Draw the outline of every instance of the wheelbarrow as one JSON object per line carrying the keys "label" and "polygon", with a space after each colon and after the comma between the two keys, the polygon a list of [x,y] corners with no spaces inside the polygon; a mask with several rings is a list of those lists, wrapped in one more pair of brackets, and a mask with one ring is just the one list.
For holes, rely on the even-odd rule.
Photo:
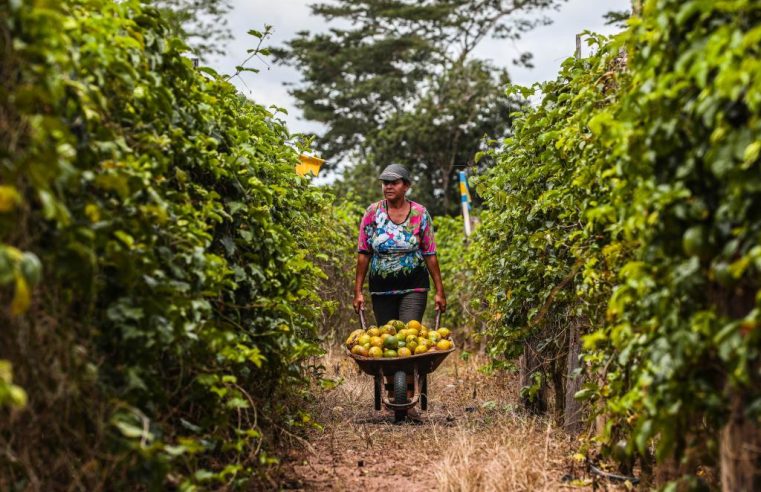
{"label": "wheelbarrow", "polygon": [[[436,370],[448,355],[454,351],[454,347],[444,351],[436,351],[400,358],[376,358],[366,357],[352,353],[346,348],[347,355],[354,359],[361,371],[374,377],[374,410],[381,411],[381,403],[387,408],[394,412],[395,422],[403,421],[407,416],[408,410],[416,406],[419,402],[422,410],[426,411],[428,407],[428,374]],[[393,402],[382,394],[383,384],[386,376],[392,376],[394,381],[386,386],[387,391],[391,391],[393,395]],[[367,329],[363,312],[359,310],[360,320],[363,330]],[[435,330],[439,329],[440,313],[438,310],[435,319]],[[408,375],[413,380],[412,387],[408,388]],[[412,398],[408,399],[408,389],[413,389]]]}

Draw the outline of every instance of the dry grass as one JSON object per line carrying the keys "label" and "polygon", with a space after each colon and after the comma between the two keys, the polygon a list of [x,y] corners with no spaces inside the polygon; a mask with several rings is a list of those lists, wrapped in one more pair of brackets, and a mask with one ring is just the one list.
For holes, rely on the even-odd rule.
{"label": "dry grass", "polygon": [[323,359],[329,377],[343,378],[343,383],[332,391],[318,391],[312,414],[325,428],[309,432],[310,449],[293,450],[273,479],[279,487],[304,490],[387,490],[498,491],[584,490],[589,481],[581,466],[569,460],[574,451],[569,436],[555,426],[548,418],[526,415],[519,409],[516,377],[508,376],[487,376],[477,371],[484,360],[476,358],[464,363],[453,353],[429,379],[431,399],[428,412],[421,412],[421,422],[395,425],[390,413],[374,412],[372,402],[372,378],[359,372],[354,362],[337,349]]}
{"label": "dry grass", "polygon": [[473,429],[459,428],[450,445],[451,452],[435,467],[434,472],[439,490],[455,492],[464,491],[493,491],[556,490],[564,485],[561,481],[566,462],[561,442],[562,436],[553,429],[552,425],[535,418],[519,418],[512,421],[500,419],[486,429]]}

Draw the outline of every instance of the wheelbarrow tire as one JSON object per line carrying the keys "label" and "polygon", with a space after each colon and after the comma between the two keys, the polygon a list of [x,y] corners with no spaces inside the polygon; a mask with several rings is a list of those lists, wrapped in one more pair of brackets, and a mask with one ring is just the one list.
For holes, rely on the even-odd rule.
{"label": "wheelbarrow tire", "polygon": [[407,404],[407,375],[405,371],[397,371],[394,376],[394,404]]}
{"label": "wheelbarrow tire", "polygon": [[[394,375],[394,404],[407,404],[407,374],[403,371],[397,371]],[[406,410],[395,410],[395,422],[401,422],[406,418],[407,412]]]}

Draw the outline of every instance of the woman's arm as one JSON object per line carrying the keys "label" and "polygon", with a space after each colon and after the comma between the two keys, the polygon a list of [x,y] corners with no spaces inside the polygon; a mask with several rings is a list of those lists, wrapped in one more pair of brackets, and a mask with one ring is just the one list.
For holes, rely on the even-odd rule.
{"label": "woman's arm", "polygon": [[370,261],[370,255],[362,253],[358,253],[357,264],[355,280],[353,305],[356,313],[361,309],[364,310],[365,301],[363,296],[362,289]]}
{"label": "woman's arm", "polygon": [[435,254],[424,255],[427,268],[433,280],[436,291],[435,296],[435,303],[436,309],[442,313],[446,311],[446,306],[447,302],[437,257]]}

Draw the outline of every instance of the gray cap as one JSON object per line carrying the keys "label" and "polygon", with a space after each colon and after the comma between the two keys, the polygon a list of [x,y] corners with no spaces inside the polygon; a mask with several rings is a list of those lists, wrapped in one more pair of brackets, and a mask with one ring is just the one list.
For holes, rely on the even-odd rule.
{"label": "gray cap", "polygon": [[401,179],[408,183],[412,182],[411,181],[410,174],[408,170],[403,166],[399,164],[390,164],[385,168],[379,176],[379,180],[389,181],[393,181]]}

